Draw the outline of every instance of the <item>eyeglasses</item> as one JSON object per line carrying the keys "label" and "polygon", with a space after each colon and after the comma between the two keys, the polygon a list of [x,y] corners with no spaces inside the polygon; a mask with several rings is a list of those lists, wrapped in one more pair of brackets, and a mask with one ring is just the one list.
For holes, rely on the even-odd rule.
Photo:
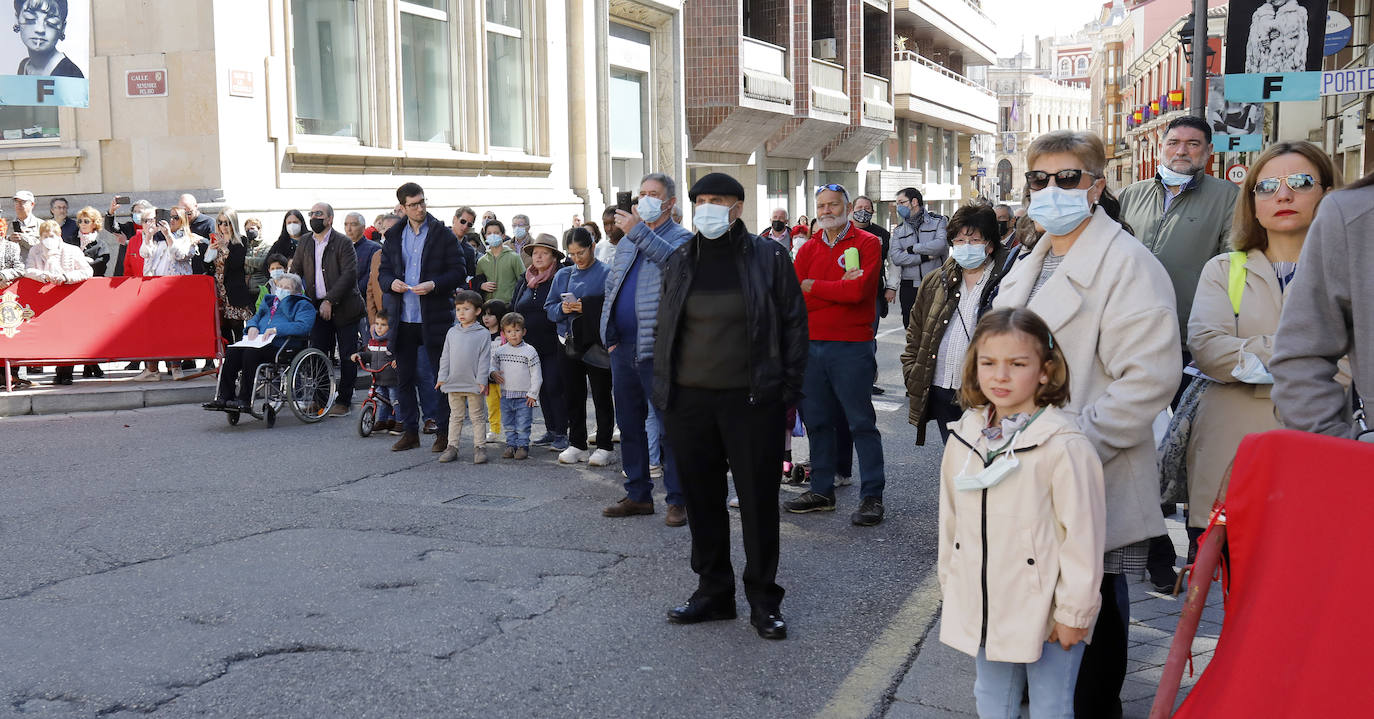
{"label": "eyeglasses", "polygon": [[404,207],[408,209],[414,208],[418,208],[427,206],[427,202],[424,198],[415,202],[409,202],[404,204]]}
{"label": "eyeglasses", "polygon": [[312,211],[308,213],[308,217],[315,218],[323,218],[327,216],[325,211]]}
{"label": "eyeglasses", "polygon": [[1084,173],[1095,178],[1101,175],[1080,169],[1066,169],[1051,173],[1040,171],[1028,171],[1024,175],[1029,187],[1033,191],[1041,190],[1047,187],[1052,176],[1057,187],[1068,189],[1077,188]]}
{"label": "eyeglasses", "polygon": [[988,243],[981,235],[970,237],[961,233],[951,240],[951,244],[956,246],[963,245],[986,246]]}
{"label": "eyeglasses", "polygon": [[1259,180],[1254,187],[1254,194],[1259,197],[1266,197],[1274,195],[1278,190],[1281,182],[1287,185],[1289,189],[1297,193],[1304,193],[1310,191],[1316,187],[1318,181],[1312,175],[1305,173],[1295,173],[1284,177],[1272,177]]}
{"label": "eyeglasses", "polygon": [[83,224],[94,223],[94,220],[92,220],[88,218],[80,218],[82,219],[78,219],[78,224]]}
{"label": "eyeglasses", "polygon": [[221,227],[230,227],[232,226],[230,222],[226,220],[218,220],[216,224]]}
{"label": "eyeglasses", "polygon": [[472,222],[469,220],[463,219],[459,219],[456,223],[465,226],[471,226]]}

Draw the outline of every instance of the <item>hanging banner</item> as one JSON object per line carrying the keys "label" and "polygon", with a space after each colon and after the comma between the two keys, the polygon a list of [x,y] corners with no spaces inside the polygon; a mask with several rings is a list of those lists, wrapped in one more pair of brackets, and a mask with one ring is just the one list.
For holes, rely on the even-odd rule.
{"label": "hanging banner", "polygon": [[1216,152],[1233,152],[1257,150],[1261,148],[1264,117],[1263,104],[1231,101],[1228,91],[1229,78],[1213,76],[1208,78],[1207,91],[1206,120],[1213,130],[1212,148]]}
{"label": "hanging banner", "polygon": [[1228,12],[1226,46],[1226,81],[1227,99],[1234,102],[1268,102],[1298,100],[1315,100],[1319,97],[1327,12],[1327,0],[1231,0]]}
{"label": "hanging banner", "polygon": [[[65,0],[17,0],[0,4],[0,63],[0,106],[88,107],[90,86],[86,77],[90,67],[90,3]],[[13,23],[7,18],[12,7],[14,11]]]}

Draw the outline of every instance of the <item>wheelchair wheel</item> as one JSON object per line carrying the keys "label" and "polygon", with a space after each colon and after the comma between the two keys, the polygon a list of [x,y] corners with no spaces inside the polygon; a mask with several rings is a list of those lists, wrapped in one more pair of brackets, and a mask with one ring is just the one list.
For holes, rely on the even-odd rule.
{"label": "wheelchair wheel", "polygon": [[229,426],[238,426],[240,419],[240,412],[236,411],[227,411],[226,416]]}
{"label": "wheelchair wheel", "polygon": [[249,411],[254,416],[260,416],[252,410],[258,407],[264,414],[269,407],[276,414],[283,409],[284,400],[281,388],[281,366],[269,363],[263,363],[258,367],[255,377]]}
{"label": "wheelchair wheel", "polygon": [[370,402],[366,402],[363,406],[360,415],[358,427],[358,432],[361,437],[368,437],[372,432],[375,425],[376,411],[376,405]]}
{"label": "wheelchair wheel", "polygon": [[264,418],[266,426],[269,429],[274,427],[276,422],[277,414],[276,410],[271,406],[269,405],[264,407]]}
{"label": "wheelchair wheel", "polygon": [[319,349],[309,348],[297,354],[284,376],[283,382],[286,403],[299,420],[306,423],[316,423],[324,418],[334,395],[335,387],[330,360]]}

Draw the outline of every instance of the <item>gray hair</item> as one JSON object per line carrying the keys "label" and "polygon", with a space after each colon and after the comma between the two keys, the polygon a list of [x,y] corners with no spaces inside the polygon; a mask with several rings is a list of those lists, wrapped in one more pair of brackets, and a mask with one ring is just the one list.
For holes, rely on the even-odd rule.
{"label": "gray hair", "polygon": [[284,281],[289,281],[294,285],[291,289],[291,294],[301,294],[303,291],[303,280],[299,275],[289,272],[285,272],[276,279],[276,283],[280,287]]}
{"label": "gray hair", "polygon": [[523,214],[516,214],[512,216],[511,221],[512,226],[514,225],[516,220],[524,220],[526,228],[530,225],[530,219],[527,215]]}
{"label": "gray hair", "polygon": [[141,199],[134,202],[131,206],[131,211],[137,211],[141,212],[140,208],[152,209],[153,207],[152,203],[145,199]]}
{"label": "gray hair", "polygon": [[359,212],[349,212],[346,217],[346,221],[350,219],[356,219],[358,223],[364,227],[367,227],[367,221],[364,215]]}
{"label": "gray hair", "polygon": [[139,220],[142,225],[142,220],[146,218],[148,215],[156,212],[156,208],[150,203],[143,201],[145,204],[141,210],[137,210],[133,216]]}
{"label": "gray hair", "polygon": [[663,173],[654,172],[644,175],[641,180],[640,185],[648,181],[655,181],[662,185],[665,189],[665,193],[668,199],[672,199],[677,197],[677,189],[675,181],[670,177]]}

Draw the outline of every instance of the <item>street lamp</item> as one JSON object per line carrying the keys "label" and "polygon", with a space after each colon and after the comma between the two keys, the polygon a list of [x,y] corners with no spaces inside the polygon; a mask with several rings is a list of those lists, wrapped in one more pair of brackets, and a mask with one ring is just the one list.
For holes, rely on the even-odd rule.
{"label": "street lamp", "polygon": [[[1186,59],[1190,64],[1192,61],[1192,53],[1195,34],[1195,14],[1190,14],[1185,23],[1178,32],[1177,36],[1184,53]],[[1209,59],[1217,53],[1208,44],[1206,47],[1206,58]]]}
{"label": "street lamp", "polygon": [[[1191,114],[1198,117],[1204,117],[1206,83],[1206,72],[1207,58],[1214,53],[1208,45],[1207,14],[1207,0],[1193,0],[1194,9],[1179,32],[1178,37],[1192,71],[1192,103]],[[1204,45],[1203,62],[1194,62],[1192,49],[1195,39],[1200,39]]]}

